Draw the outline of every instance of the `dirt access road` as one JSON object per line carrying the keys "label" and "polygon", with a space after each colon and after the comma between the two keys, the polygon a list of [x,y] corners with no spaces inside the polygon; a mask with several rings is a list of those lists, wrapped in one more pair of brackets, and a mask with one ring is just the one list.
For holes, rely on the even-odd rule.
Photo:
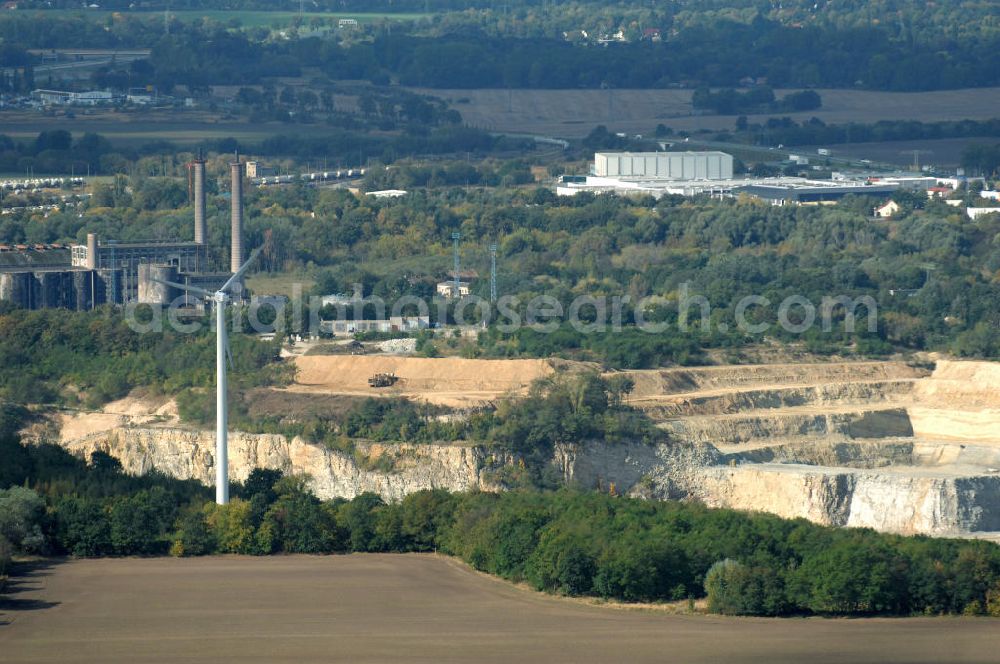
{"label": "dirt access road", "polygon": [[364,662],[634,662],[811,662],[995,662],[1000,645],[1000,621],[985,619],[878,619],[856,620],[802,619],[771,620],[669,615],[662,612],[613,609],[540,595],[479,574],[454,561],[430,555],[365,555],[342,556],[216,557],[197,559],[131,559],[71,561],[39,569],[17,581],[0,604],[0,660],[6,663],[39,662]]}
{"label": "dirt access road", "polygon": [[[553,374],[553,362],[546,360],[493,360],[450,358],[422,358],[381,355],[363,356],[341,355],[295,357],[297,371],[295,384],[288,391],[355,396],[387,396],[411,398],[447,407],[468,407],[491,401],[510,393],[523,393],[533,380]],[[376,373],[390,373],[398,376],[398,382],[389,388],[372,389],[367,380]]]}

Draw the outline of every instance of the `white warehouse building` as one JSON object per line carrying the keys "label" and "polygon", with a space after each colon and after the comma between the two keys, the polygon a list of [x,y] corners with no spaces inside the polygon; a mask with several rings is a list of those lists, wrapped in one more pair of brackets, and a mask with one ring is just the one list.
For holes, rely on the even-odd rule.
{"label": "white warehouse building", "polygon": [[717,151],[700,152],[601,152],[595,153],[593,174],[598,177],[613,178],[638,178],[658,180],[727,180],[733,177],[733,155]]}

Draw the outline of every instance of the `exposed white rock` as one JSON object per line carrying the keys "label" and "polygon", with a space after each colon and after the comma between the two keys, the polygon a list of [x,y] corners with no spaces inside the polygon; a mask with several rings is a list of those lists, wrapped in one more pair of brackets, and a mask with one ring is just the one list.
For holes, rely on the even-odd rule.
{"label": "exposed white rock", "polygon": [[[497,487],[487,479],[489,471],[506,461],[482,449],[473,446],[356,443],[357,454],[350,454],[279,435],[232,432],[229,437],[229,472],[233,481],[244,481],[253,468],[270,468],[308,476],[311,489],[322,499],[340,497],[349,499],[366,492],[375,492],[387,500],[398,500],[410,493],[425,489],[444,488],[453,491],[492,490]],[[155,469],[178,479],[193,479],[206,484],[214,483],[215,433],[165,428],[120,428],[63,444],[71,452],[87,459],[93,451],[102,451],[120,460],[125,471],[132,474],[145,474]]]}

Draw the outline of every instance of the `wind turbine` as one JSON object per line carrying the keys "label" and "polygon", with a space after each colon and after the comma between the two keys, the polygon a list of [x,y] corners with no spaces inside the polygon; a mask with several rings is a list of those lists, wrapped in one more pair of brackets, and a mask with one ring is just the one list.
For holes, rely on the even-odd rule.
{"label": "wind turbine", "polygon": [[159,280],[155,281],[199,295],[213,302],[216,319],[216,332],[217,346],[216,361],[217,365],[216,398],[217,402],[216,445],[216,503],[222,505],[228,504],[229,500],[227,428],[228,424],[227,375],[226,363],[229,352],[225,313],[227,304],[230,300],[229,290],[240,281],[250,265],[256,258],[262,249],[257,248],[250,257],[225,283],[221,288],[214,292],[191,285]]}

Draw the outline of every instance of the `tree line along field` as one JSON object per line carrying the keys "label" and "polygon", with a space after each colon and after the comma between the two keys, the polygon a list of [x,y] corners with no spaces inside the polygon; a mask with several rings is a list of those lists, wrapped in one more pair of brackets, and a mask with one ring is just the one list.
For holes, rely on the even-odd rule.
{"label": "tree line along field", "polygon": [[[465,124],[488,131],[543,135],[571,139],[584,138],[598,125],[651,138],[655,127],[662,124],[676,131],[734,130],[736,115],[693,114],[690,90],[445,90],[413,89],[418,93],[438,97],[460,114]],[[134,146],[166,140],[177,145],[189,145],[226,138],[249,143],[257,143],[277,134],[316,136],[326,135],[338,130],[323,123],[253,123],[237,118],[220,121],[217,115],[201,111],[174,112],[170,117],[154,110],[127,114],[102,112],[79,114],[71,120],[61,117],[42,117],[38,113],[8,112],[4,113],[4,133],[16,140],[31,140],[41,131],[71,127],[74,134],[99,133],[118,145]],[[828,124],[869,123],[906,120],[929,122],[963,119],[986,120],[995,117],[1000,87],[957,91],[902,93],[843,90],[822,90],[823,107],[815,111],[747,116],[749,123],[765,123],[770,117],[788,117],[800,123],[815,117]],[[902,164],[913,162],[899,152],[916,149],[940,152],[938,157],[931,155],[922,161],[943,165],[957,165],[962,149],[976,139],[965,138],[936,141],[892,141],[870,145],[854,143],[849,153],[853,157]],[[357,113],[357,96],[336,94],[337,108]],[[284,83],[303,90],[297,78]],[[238,89],[231,86],[225,90],[232,96]],[[791,149],[804,151],[817,146],[804,146]]]}
{"label": "tree line along field", "polygon": [[[416,91],[445,99],[460,113],[466,123],[495,131],[525,132],[569,138],[584,138],[597,124],[606,124],[611,130],[648,134],[660,123],[676,131],[732,130],[737,119],[735,115],[695,114],[691,102],[692,90],[671,89],[659,90],[584,90],[416,89]],[[765,122],[770,117],[789,117],[800,122],[815,116],[827,124],[872,123],[881,120],[915,120],[923,122],[964,119],[988,119],[997,116],[997,105],[1000,100],[1000,87],[960,90],[921,92],[891,92],[827,89],[818,90],[822,99],[822,107],[814,111],[747,116],[749,122]],[[776,95],[788,94],[789,90],[775,90]]]}
{"label": "tree line along field", "polygon": [[187,145],[226,138],[249,142],[259,142],[277,133],[288,134],[326,134],[332,131],[330,127],[319,124],[256,124],[237,118],[228,120],[219,118],[219,114],[201,111],[146,111],[125,113],[99,109],[86,114],[78,113],[72,119],[65,117],[47,117],[35,112],[9,111],[3,112],[3,134],[17,141],[32,141],[40,132],[54,130],[69,130],[76,139],[86,133],[96,133],[106,137],[117,145],[133,146],[164,141],[180,145]]}

